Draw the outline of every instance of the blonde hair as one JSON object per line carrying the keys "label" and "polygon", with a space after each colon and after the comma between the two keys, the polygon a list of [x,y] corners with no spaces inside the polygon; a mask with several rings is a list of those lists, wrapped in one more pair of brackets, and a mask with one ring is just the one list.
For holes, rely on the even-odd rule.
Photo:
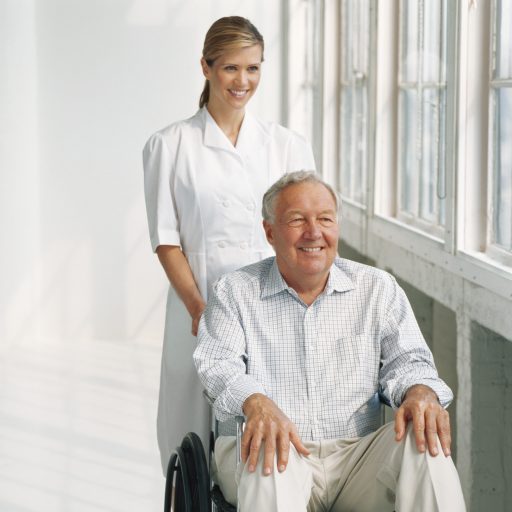
{"label": "blonde hair", "polygon": [[[262,36],[257,29],[248,19],[238,16],[222,17],[214,22],[206,34],[203,48],[202,55],[209,67],[213,65],[214,61],[224,53],[231,50],[253,46],[257,44],[261,46],[263,62],[264,41]],[[206,80],[199,102],[199,107],[201,108],[208,103],[210,92],[209,80]]]}

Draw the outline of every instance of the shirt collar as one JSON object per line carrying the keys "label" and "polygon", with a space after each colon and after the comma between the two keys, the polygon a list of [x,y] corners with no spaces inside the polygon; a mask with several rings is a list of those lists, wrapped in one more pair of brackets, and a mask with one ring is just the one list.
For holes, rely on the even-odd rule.
{"label": "shirt collar", "polygon": [[213,147],[225,150],[235,154],[243,154],[254,151],[268,142],[270,135],[261,123],[258,122],[250,112],[246,111],[244,117],[239,133],[236,148],[231,142],[222,130],[217,124],[205,106],[200,111],[203,121],[203,141],[206,146]]}
{"label": "shirt collar", "polygon": [[[337,258],[332,265],[329,274],[329,276],[323,294],[328,295],[332,294],[334,291],[339,292],[343,292],[353,290],[355,287],[354,283],[346,273],[336,264],[341,259]],[[292,290],[285,281],[280,272],[275,257],[263,285],[261,296],[262,299],[275,295],[285,290]]]}

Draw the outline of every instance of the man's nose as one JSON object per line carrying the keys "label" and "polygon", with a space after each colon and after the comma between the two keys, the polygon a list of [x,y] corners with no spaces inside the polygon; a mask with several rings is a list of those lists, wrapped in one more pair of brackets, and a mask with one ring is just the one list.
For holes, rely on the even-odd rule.
{"label": "man's nose", "polygon": [[307,222],[306,228],[304,232],[304,237],[308,238],[309,239],[317,239],[321,237],[321,231],[320,226],[316,221],[312,220],[311,220]]}

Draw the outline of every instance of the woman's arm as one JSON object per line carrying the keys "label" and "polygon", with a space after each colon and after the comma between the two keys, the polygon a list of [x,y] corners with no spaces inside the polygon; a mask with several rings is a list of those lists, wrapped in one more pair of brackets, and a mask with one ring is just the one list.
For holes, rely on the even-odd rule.
{"label": "woman's arm", "polygon": [[200,293],[196,283],[191,269],[185,256],[179,246],[167,245],[160,245],[156,250],[159,259],[171,284],[184,304],[192,319],[191,333],[196,336],[200,318],[205,306],[205,303]]}

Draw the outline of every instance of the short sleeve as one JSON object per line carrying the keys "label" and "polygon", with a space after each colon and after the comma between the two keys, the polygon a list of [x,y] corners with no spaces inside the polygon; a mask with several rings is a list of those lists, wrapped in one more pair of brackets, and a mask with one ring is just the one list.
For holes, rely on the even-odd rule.
{"label": "short sleeve", "polygon": [[316,170],[315,162],[311,146],[302,136],[292,131],[287,155],[286,172],[291,172],[301,170]]}
{"label": "short sleeve", "polygon": [[174,171],[172,157],[167,145],[161,134],[157,133],[148,140],[143,150],[144,186],[146,207],[151,245],[154,252],[159,245],[180,245],[179,221],[174,198],[172,184]]}

